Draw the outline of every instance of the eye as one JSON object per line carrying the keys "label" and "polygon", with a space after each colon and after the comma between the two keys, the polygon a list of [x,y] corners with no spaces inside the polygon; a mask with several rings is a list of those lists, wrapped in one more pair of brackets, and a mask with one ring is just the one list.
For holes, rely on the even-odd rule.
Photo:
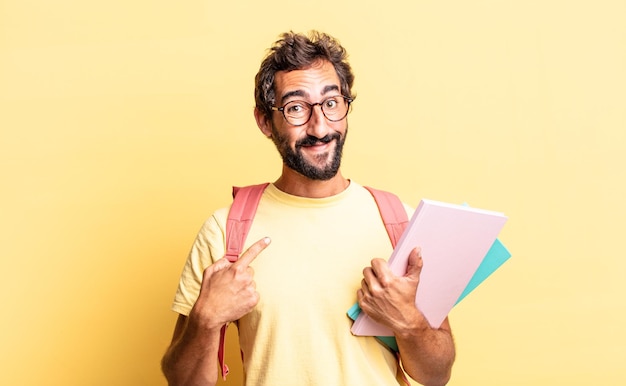
{"label": "eye", "polygon": [[338,103],[339,103],[336,98],[329,98],[324,101],[324,107],[328,109],[334,109],[338,107]]}
{"label": "eye", "polygon": [[302,102],[298,101],[294,101],[285,105],[285,111],[287,114],[294,115],[300,115],[307,111],[307,106]]}

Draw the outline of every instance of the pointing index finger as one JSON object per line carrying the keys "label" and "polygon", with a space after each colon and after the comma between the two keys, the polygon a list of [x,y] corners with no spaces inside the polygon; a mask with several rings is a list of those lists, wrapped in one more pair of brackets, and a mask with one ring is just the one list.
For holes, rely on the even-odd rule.
{"label": "pointing index finger", "polygon": [[242,266],[247,267],[258,255],[262,251],[270,244],[271,240],[269,237],[266,237],[260,240],[259,240],[250,246],[232,266]]}

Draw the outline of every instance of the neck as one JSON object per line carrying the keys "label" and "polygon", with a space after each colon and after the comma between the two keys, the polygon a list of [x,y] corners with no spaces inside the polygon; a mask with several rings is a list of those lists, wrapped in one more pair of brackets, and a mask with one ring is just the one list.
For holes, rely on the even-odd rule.
{"label": "neck", "polygon": [[341,193],[349,186],[350,182],[342,176],[340,170],[335,176],[328,180],[312,180],[284,166],[282,175],[276,180],[274,184],[279,190],[292,195],[311,198],[322,198],[332,196]]}

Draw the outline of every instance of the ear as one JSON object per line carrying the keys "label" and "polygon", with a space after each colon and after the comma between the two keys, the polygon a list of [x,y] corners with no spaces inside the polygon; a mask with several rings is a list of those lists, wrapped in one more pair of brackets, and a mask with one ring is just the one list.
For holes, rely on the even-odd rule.
{"label": "ear", "polygon": [[271,138],[272,134],[272,123],[269,117],[264,114],[260,109],[255,107],[254,114],[257,125],[261,131],[266,137]]}

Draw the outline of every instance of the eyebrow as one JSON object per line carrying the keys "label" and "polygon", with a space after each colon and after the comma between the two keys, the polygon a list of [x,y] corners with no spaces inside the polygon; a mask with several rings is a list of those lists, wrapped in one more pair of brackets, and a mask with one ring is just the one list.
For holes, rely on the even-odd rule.
{"label": "eyebrow", "polygon": [[[281,103],[284,103],[286,99],[293,97],[304,97],[308,96],[308,93],[307,93],[302,90],[295,90],[285,93],[281,98]],[[330,92],[333,91],[339,91],[339,87],[336,85],[328,85],[323,88],[321,95],[325,95]]]}

